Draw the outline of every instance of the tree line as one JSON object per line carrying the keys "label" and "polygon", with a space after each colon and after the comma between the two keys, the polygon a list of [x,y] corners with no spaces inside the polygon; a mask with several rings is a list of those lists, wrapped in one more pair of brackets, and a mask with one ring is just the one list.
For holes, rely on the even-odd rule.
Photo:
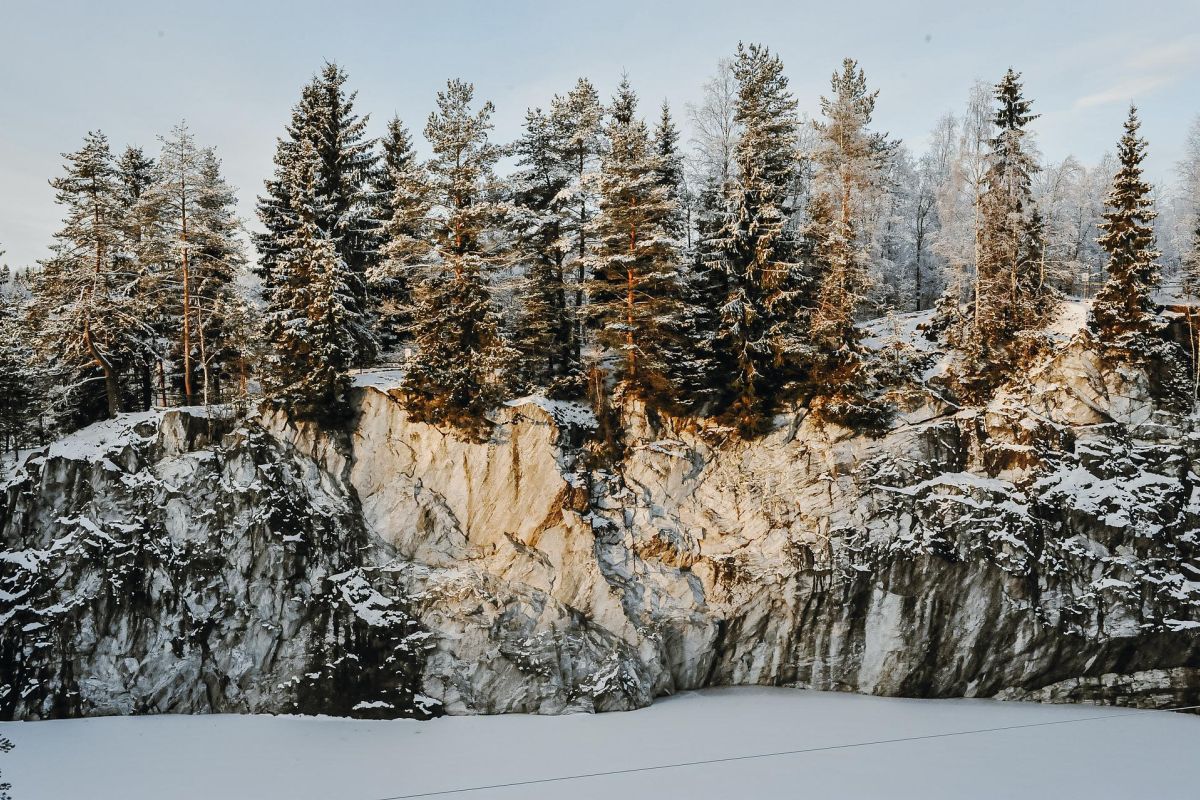
{"label": "tree line", "polygon": [[[1096,294],[1088,330],[1108,351],[1130,359],[1156,359],[1185,374],[1187,354],[1164,339],[1152,295],[1159,278],[1154,195],[1141,174],[1146,145],[1132,107],[1115,159],[1088,171],[1072,160],[1041,166],[1030,126],[1036,118],[1018,73],[1010,70],[992,87],[975,86],[966,115],[940,119],[920,160],[873,126],[877,96],[852,58],[834,72],[816,120],[803,119],[778,55],[750,43],[721,64],[689,118],[695,136],[689,153],[667,103],[647,114],[627,77],[606,103],[586,78],[542,108],[528,109],[519,139],[507,146],[492,141],[493,106],[464,81],[449,80],[421,130],[431,155],[419,158],[412,132],[397,118],[373,141],[341,67],[328,63],[304,88],[277,145],[272,174],[258,200],[253,262],[246,251],[219,159],[181,124],[162,139],[156,159],[132,146],[115,155],[103,133],[91,132],[52,182],[65,217],[48,258],[18,278],[0,281],[0,442],[7,448],[127,410],[228,402],[259,394],[298,417],[334,421],[346,418],[352,371],[382,363],[402,365],[401,398],[414,417],[482,434],[488,410],[503,399],[531,393],[591,403],[603,416],[617,398],[635,396],[664,413],[717,418],[748,434],[764,429],[784,404],[802,404],[844,425],[872,425],[887,414],[883,390],[911,377],[867,350],[860,321],[887,311],[931,311],[929,326],[959,350],[946,384],[965,401],[981,400],[1034,359],[1063,294]],[[1184,285],[1200,284],[1200,222],[1192,239],[1172,240]]]}

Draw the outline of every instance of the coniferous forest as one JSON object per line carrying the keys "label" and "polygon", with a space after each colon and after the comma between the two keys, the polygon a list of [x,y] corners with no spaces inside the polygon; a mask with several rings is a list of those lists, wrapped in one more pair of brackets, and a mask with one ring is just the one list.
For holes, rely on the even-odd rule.
{"label": "coniferous forest", "polygon": [[585,77],[526,113],[523,132],[513,143],[493,140],[491,103],[464,80],[448,80],[427,120],[390,120],[381,139],[371,139],[348,72],[328,62],[306,84],[280,129],[271,176],[258,191],[256,222],[238,220],[219,156],[180,123],[151,147],[115,145],[100,131],[87,132],[51,181],[63,219],[44,262],[4,272],[0,297],[0,447],[11,452],[114,414],[159,406],[272,403],[298,417],[336,425],[347,416],[352,373],[377,366],[403,368],[402,399],[413,417],[483,437],[490,408],[529,393],[590,404],[602,421],[630,397],[661,414],[710,420],[752,438],[783,409],[807,408],[833,422],[868,431],[889,415],[887,392],[916,378],[921,360],[900,345],[884,353],[864,347],[864,320],[922,311],[923,336],[944,336],[957,353],[943,383],[960,402],[982,402],[1036,359],[1065,297],[1094,299],[1087,332],[1114,359],[1154,365],[1164,390],[1190,402],[1196,391],[1194,345],[1166,336],[1158,293],[1192,294],[1200,278],[1200,120],[1193,128],[1180,185],[1158,195],[1142,174],[1147,148],[1135,107],[1112,137],[1116,154],[1088,167],[1073,158],[1044,164],[1036,147],[1037,105],[1014,70],[972,87],[963,111],[939,118],[920,154],[889,136],[874,120],[877,92],[853,58],[835,66],[815,119],[802,117],[783,64],[768,47],[747,43],[718,63],[699,104],[681,109],[640,98],[630,75],[605,99]]}

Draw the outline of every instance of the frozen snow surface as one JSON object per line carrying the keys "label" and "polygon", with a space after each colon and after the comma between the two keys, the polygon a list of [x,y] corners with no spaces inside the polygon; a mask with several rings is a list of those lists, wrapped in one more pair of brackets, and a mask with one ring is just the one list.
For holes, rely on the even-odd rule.
{"label": "frozen snow surface", "polygon": [[[208,715],[109,718],[1,724],[0,728],[17,746],[0,764],[17,800],[162,800],[240,800],[369,800],[426,796],[475,787],[491,787],[442,796],[504,800],[710,798],[795,798],[810,797],[914,799],[1061,798],[1191,798],[1200,782],[1200,716],[1088,706],[1052,706],[979,700],[906,700],[783,689],[739,688],[686,693],[638,711],[595,715],[456,717],[427,720],[366,721],[337,718]],[[694,763],[803,750],[770,757]],[[591,777],[528,783],[578,775]],[[689,766],[645,769],[687,762]]]}

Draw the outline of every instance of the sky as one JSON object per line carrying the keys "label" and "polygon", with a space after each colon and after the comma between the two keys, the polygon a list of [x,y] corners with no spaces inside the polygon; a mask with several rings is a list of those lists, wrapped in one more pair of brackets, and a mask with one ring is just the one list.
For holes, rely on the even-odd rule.
{"label": "sky", "polygon": [[874,124],[919,152],[938,117],[961,108],[975,79],[996,82],[1010,65],[1021,72],[1039,118],[1033,125],[1046,160],[1058,161],[1070,153],[1090,164],[1114,148],[1130,100],[1138,102],[1150,148],[1147,173],[1156,183],[1172,180],[1189,124],[1200,112],[1200,0],[1049,2],[845,0],[816,3],[791,0],[544,2],[540,0],[385,2],[224,2],[71,2],[0,0],[0,247],[13,267],[44,257],[62,215],[47,180],[61,171],[61,154],[78,148],[87,130],[102,129],[118,151],[128,142],[156,151],[156,138],[185,118],[201,144],[216,146],[228,179],[239,191],[240,213],[253,228],[254,198],[271,170],[274,146],[304,83],[328,60],[342,64],[376,135],[394,113],[418,133],[434,104],[435,93],[452,76],[475,82],[478,98],[494,101],[497,142],[516,138],[527,107],[546,106],[553,95],[567,91],[579,76],[588,76],[607,98],[626,71],[649,114],[668,98],[682,122],[720,58],[731,56],[739,40],[766,44],[781,56],[802,111],[815,116],[831,75],[845,56],[857,58],[879,95]]}

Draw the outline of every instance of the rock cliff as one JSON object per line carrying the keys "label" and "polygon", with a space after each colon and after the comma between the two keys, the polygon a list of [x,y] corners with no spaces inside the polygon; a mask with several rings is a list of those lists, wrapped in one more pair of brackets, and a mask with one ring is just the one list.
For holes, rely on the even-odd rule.
{"label": "rock cliff", "polygon": [[1162,706],[1200,702],[1200,432],[1195,418],[1155,407],[1145,374],[1108,365],[1076,338],[984,408],[956,408],[932,388],[905,393],[891,428],[871,437],[822,422],[801,410],[780,417],[769,435],[747,442],[718,427],[661,418],[627,405],[623,457],[600,469],[582,447],[596,420],[579,406],[527,397],[496,411],[491,439],[478,443],[407,417],[386,374],[361,378],[349,431],[330,432],[271,413],[234,420],[197,409],[130,415],[86,429],[31,455],[0,484],[0,716],[24,718],[115,713],[230,711],[335,713],[374,716],[630,709],[674,691],[718,684],[773,684],[908,696],[977,696]]}

